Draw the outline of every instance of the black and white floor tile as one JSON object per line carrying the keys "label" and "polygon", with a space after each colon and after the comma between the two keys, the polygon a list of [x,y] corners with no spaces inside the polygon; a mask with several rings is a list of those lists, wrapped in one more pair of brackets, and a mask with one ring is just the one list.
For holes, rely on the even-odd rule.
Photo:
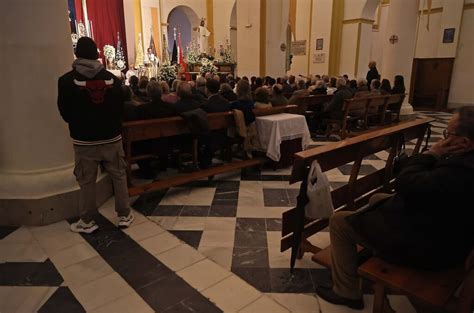
{"label": "black and white floor tile", "polygon": [[[69,223],[65,221],[43,227],[0,227],[0,312],[193,312],[353,312],[349,309],[330,304],[315,296],[314,291],[317,284],[330,284],[330,273],[312,261],[309,254],[297,261],[295,273],[290,276],[289,269],[290,251],[280,253],[281,225],[281,214],[295,205],[300,184],[288,185],[290,169],[275,170],[264,168],[216,176],[213,181],[204,180],[183,186],[146,194],[133,200],[137,218],[131,229],[121,230],[115,227],[116,219],[111,198],[100,209],[96,219],[101,229],[94,235],[80,235],[69,232]],[[434,117],[430,144],[440,139],[450,117],[447,113],[418,112],[420,116]],[[383,167],[388,154],[385,150],[364,159],[360,175],[366,175]],[[348,182],[350,165],[345,165],[327,172],[332,188],[336,188]],[[391,304],[399,312],[418,312],[405,296],[391,295]],[[321,232],[309,239],[314,244],[321,248],[329,245],[329,233]],[[366,309],[362,312],[371,312],[373,297],[368,290],[365,297]],[[407,151],[414,148],[414,141],[406,144]]]}

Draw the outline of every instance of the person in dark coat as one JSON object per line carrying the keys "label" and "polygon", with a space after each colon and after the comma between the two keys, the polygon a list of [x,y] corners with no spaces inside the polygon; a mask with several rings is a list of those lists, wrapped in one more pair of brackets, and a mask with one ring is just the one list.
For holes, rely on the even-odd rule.
{"label": "person in dark coat", "polygon": [[246,80],[242,80],[237,83],[237,100],[231,103],[231,108],[242,111],[244,116],[245,122],[247,126],[254,122],[255,122],[255,116],[253,112],[255,105],[253,99],[252,101],[250,84]]}
{"label": "person in dark coat", "polygon": [[344,100],[352,98],[352,92],[346,86],[346,80],[343,78],[338,78],[336,82],[336,86],[337,90],[334,93],[332,100],[324,105],[323,113],[323,117],[338,119],[342,118],[344,104]]}
{"label": "person in dark coat", "polygon": [[213,79],[209,79],[206,83],[206,88],[208,99],[206,103],[201,108],[208,113],[219,112],[223,112],[230,111],[230,102],[219,94],[220,85],[218,81]]}
{"label": "person in dark coat", "polygon": [[382,95],[386,95],[391,94],[391,88],[392,90],[389,79],[383,79],[381,82],[380,90]]}
{"label": "person in dark coat", "polygon": [[186,82],[181,82],[177,88],[177,96],[181,99],[176,103],[172,107],[174,111],[175,115],[178,115],[185,112],[200,108],[200,105],[198,101],[196,101],[192,93],[191,85]]}
{"label": "person in dark coat", "polygon": [[394,79],[394,85],[391,91],[391,94],[405,94],[406,90],[404,83],[404,77],[401,75],[396,75]]}
{"label": "person in dark coat", "polygon": [[367,84],[367,86],[370,86],[371,81],[374,79],[380,79],[380,76],[376,67],[376,62],[374,61],[370,61],[368,65],[369,69],[366,76]]}
{"label": "person in dark coat", "polygon": [[222,83],[220,86],[220,90],[219,94],[230,102],[237,100],[237,96],[233,91],[231,85],[227,83]]}
{"label": "person in dark coat", "polygon": [[122,85],[123,96],[124,104],[124,115],[123,120],[126,121],[132,121],[141,119],[140,112],[140,105],[132,99],[132,91],[130,87],[126,85]]}
{"label": "person in dark coat", "polygon": [[272,106],[284,106],[288,105],[288,100],[283,94],[283,90],[282,85],[278,84],[274,84],[272,88],[272,93],[270,101],[271,101]]}
{"label": "person in dark coat", "polygon": [[151,100],[151,101],[140,106],[141,116],[142,119],[149,119],[170,117],[175,116],[173,105],[163,102],[161,98],[162,96],[162,89],[161,84],[155,81],[151,81],[147,86],[146,91],[147,95]]}
{"label": "person in dark coat", "polygon": [[445,270],[463,264],[474,247],[474,221],[472,213],[472,196],[474,192],[474,107],[463,107],[453,115],[444,133],[444,137],[430,148],[427,152],[416,156],[409,162],[396,179],[395,188],[396,193],[390,196],[382,194],[377,195],[381,201],[372,201],[368,208],[355,212],[338,212],[330,218],[330,228],[333,289],[318,287],[316,291],[319,296],[329,302],[360,309],[364,306],[359,285],[356,242],[370,249],[379,257],[391,263],[432,271]]}

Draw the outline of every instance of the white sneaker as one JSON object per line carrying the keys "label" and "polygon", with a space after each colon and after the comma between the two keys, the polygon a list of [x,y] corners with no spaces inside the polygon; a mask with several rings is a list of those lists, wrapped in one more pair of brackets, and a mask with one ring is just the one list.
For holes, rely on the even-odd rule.
{"label": "white sneaker", "polygon": [[119,218],[118,227],[121,228],[126,228],[130,226],[134,220],[134,216],[133,213],[130,212],[128,216],[120,216]]}
{"label": "white sneaker", "polygon": [[92,233],[98,229],[99,228],[95,221],[92,221],[88,223],[85,223],[81,218],[78,222],[71,224],[70,228],[72,232],[79,233],[84,233],[88,234]]}

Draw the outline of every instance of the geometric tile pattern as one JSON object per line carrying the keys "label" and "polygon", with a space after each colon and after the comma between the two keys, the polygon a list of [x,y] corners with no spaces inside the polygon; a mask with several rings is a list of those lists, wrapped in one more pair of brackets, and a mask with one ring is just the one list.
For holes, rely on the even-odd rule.
{"label": "geometric tile pattern", "polygon": [[[97,219],[100,229],[96,234],[83,236],[69,232],[69,224],[65,221],[43,227],[0,227],[0,312],[299,312],[353,312],[348,309],[330,304],[314,295],[316,285],[331,285],[330,272],[313,262],[308,255],[297,261],[294,273],[289,272],[290,250],[280,253],[281,225],[281,214],[295,205],[300,184],[288,185],[291,168],[275,170],[265,167],[216,176],[212,181],[204,180],[178,187],[146,194],[134,199],[133,207],[138,211],[137,219],[131,228],[122,231],[115,227],[116,220],[112,198],[103,206]],[[440,139],[451,114],[439,112],[417,112],[419,116],[427,116],[437,119],[433,124],[430,145]],[[383,167],[388,154],[385,150],[363,159],[361,175],[366,175]],[[333,189],[348,183],[351,164],[326,172]],[[409,313],[424,312],[402,295],[389,295],[390,301],[396,311]],[[329,245],[329,233],[322,231],[308,239],[321,248]],[[364,288],[365,312],[370,312],[373,301],[370,288]],[[406,142],[407,152],[414,148],[415,142]],[[313,146],[323,145],[328,142],[316,141]]]}

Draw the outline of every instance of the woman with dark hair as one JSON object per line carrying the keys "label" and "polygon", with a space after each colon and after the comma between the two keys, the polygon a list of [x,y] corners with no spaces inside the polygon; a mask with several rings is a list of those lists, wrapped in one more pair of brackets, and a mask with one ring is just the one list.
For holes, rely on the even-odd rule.
{"label": "woman with dark hair", "polygon": [[405,94],[406,89],[405,88],[404,81],[404,77],[401,75],[396,75],[394,81],[394,85],[391,91],[391,94]]}
{"label": "woman with dark hair", "polygon": [[387,79],[383,79],[381,83],[380,90],[382,95],[392,94],[391,93],[391,85],[389,80]]}

